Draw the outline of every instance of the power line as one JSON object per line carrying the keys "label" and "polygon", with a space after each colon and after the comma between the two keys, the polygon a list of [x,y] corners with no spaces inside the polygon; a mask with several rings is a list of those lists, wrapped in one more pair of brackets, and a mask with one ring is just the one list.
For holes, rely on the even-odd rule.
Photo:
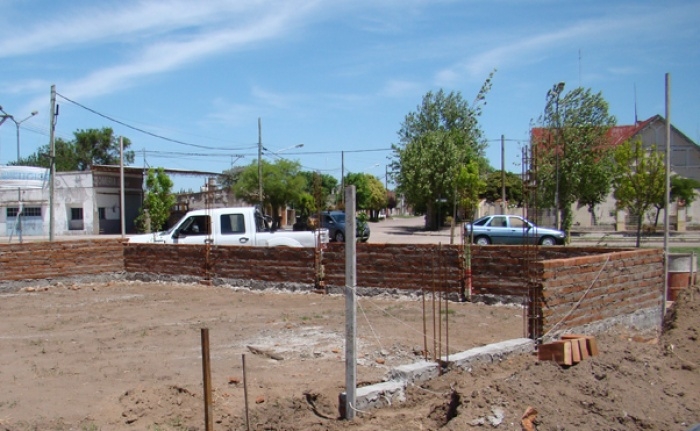
{"label": "power line", "polygon": [[163,136],[140,128],[136,127],[97,111],[56,92],[56,95],[75,105],[96,115],[133,130],[153,137],[159,139],[178,144],[197,148],[213,150],[237,150],[253,148],[255,146],[241,148],[219,147],[214,147],[195,144]]}

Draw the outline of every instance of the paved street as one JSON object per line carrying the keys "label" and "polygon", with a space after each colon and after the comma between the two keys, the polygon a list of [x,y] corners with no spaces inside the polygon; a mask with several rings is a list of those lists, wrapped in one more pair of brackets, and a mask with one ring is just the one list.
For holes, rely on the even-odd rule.
{"label": "paved street", "polygon": [[[437,232],[427,232],[423,230],[424,220],[422,216],[416,217],[397,217],[375,223],[370,223],[371,232],[370,243],[418,244],[450,244],[450,229],[446,227]],[[627,246],[634,247],[636,242],[634,232],[623,233],[617,232],[590,231],[592,232],[574,232],[571,237],[571,245]],[[672,233],[668,241],[672,246],[695,247],[700,247],[700,232],[695,231],[680,233]],[[641,242],[642,246],[652,246],[663,247],[663,235],[656,236],[643,236]],[[458,224],[455,228],[454,244],[459,244],[461,232]]]}

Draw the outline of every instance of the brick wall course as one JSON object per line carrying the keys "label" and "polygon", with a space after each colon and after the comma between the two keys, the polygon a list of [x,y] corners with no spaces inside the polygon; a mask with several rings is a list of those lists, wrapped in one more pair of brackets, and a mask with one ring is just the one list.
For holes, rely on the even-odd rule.
{"label": "brick wall course", "polygon": [[[525,248],[517,246],[473,246],[472,251],[472,294],[479,296],[508,297],[519,303],[535,286],[539,292],[539,306],[536,311],[541,317],[540,325],[546,332],[570,313],[558,329],[577,326],[648,308],[659,307],[663,282],[663,252],[658,249],[631,249],[595,247],[559,247]],[[0,245],[0,281],[61,278],[66,276],[112,273],[142,274],[255,281],[278,283],[298,283],[314,286],[317,275],[315,249],[271,248],[253,248],[237,246],[211,246],[208,253],[204,245],[125,244],[120,240],[78,240],[73,241]],[[433,245],[357,244],[357,287],[381,288],[413,291],[437,289],[457,292],[464,288],[465,280],[461,245]],[[344,244],[331,243],[324,247],[322,254],[326,285],[341,287],[345,285],[345,267]]]}

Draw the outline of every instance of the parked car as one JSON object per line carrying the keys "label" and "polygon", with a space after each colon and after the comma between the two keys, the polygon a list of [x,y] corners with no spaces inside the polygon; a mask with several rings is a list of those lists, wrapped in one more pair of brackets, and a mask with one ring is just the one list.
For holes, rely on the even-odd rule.
{"label": "parked car", "polygon": [[[325,211],[321,213],[321,228],[329,230],[329,237],[331,241],[344,242],[346,237],[345,229],[346,219],[344,211]],[[370,229],[368,223],[362,223],[356,218],[356,240],[363,242],[367,242],[370,235]]]}
{"label": "parked car", "polygon": [[539,227],[519,216],[511,215],[492,215],[482,217],[470,224],[465,222],[465,235],[470,236],[473,224],[474,238],[474,242],[479,245],[500,244],[536,244],[549,246],[554,245],[561,245],[565,243],[565,233],[559,230]]}

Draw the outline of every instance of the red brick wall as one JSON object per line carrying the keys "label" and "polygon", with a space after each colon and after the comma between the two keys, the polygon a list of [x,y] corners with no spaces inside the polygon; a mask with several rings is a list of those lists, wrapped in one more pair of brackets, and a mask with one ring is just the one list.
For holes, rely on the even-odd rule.
{"label": "red brick wall", "polygon": [[307,248],[300,249],[283,247],[273,248],[225,246],[211,246],[207,265],[206,247],[199,245],[176,245],[170,246],[159,244],[128,244],[124,250],[125,270],[131,273],[145,273],[194,276],[209,277],[277,282],[292,282],[313,284],[315,279],[314,258],[314,250]]}
{"label": "red brick wall", "polygon": [[557,323],[562,322],[557,329],[580,326],[605,319],[632,314],[636,311],[652,308],[660,308],[664,281],[663,270],[663,249],[639,249],[638,250],[616,251],[610,253],[542,261],[537,263],[537,271],[541,280],[542,296],[542,307],[540,312],[544,332],[551,330]]}
{"label": "red brick wall", "polygon": [[0,244],[0,279],[6,281],[48,279],[84,275],[120,272],[124,272],[124,247],[121,240],[82,240],[78,241],[44,242],[35,242],[19,244]]}
{"label": "red brick wall", "polygon": [[[566,318],[557,329],[578,326],[608,318],[630,314],[638,310],[659,307],[663,282],[663,251],[659,249],[642,249],[636,250],[580,247],[524,248],[516,246],[475,246],[472,250],[473,294],[524,297],[528,296],[528,286],[539,289],[540,301],[533,313],[541,318],[539,326],[544,333]],[[138,273],[278,282],[288,282],[314,285],[316,278],[314,249],[213,246],[208,250],[200,245],[123,244],[118,240],[86,240],[0,245],[0,280],[7,281],[43,279],[109,273]],[[459,292],[464,285],[464,271],[460,246],[369,244],[357,244],[357,286],[403,290],[442,289]],[[323,252],[326,285],[345,286],[345,260],[343,244],[329,244]]]}

